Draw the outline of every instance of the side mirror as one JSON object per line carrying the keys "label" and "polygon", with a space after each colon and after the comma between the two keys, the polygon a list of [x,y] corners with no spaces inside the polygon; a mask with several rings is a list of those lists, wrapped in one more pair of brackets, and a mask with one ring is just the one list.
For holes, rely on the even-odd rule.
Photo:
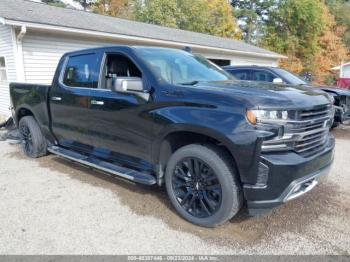
{"label": "side mirror", "polygon": [[142,79],[135,77],[117,77],[114,82],[113,85],[113,90],[111,91],[127,93],[130,92],[144,92]]}
{"label": "side mirror", "polygon": [[147,100],[149,99],[149,95],[144,88],[142,79],[137,77],[117,77],[114,82],[112,87],[112,91],[116,92],[123,93],[135,94]]}
{"label": "side mirror", "polygon": [[273,81],[274,84],[281,84],[285,82],[280,78],[274,78]]}

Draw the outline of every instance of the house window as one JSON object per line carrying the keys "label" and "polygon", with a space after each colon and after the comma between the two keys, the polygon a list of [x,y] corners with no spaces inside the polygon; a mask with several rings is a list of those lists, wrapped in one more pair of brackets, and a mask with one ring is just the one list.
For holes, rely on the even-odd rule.
{"label": "house window", "polygon": [[6,66],[5,57],[0,57],[0,81],[7,81],[7,77]]}

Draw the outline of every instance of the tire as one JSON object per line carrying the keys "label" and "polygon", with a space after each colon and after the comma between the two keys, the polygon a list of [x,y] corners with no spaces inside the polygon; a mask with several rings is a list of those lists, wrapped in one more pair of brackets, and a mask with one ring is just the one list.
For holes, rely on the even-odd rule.
{"label": "tire", "polygon": [[30,116],[26,116],[21,118],[19,122],[19,133],[23,152],[28,156],[32,158],[36,158],[47,155],[47,144],[46,140],[41,131],[34,117]]}
{"label": "tire", "polygon": [[340,124],[340,122],[333,122],[333,124],[331,128],[332,129],[338,127]]}
{"label": "tire", "polygon": [[[170,199],[177,212],[185,219],[194,224],[206,227],[214,227],[224,223],[235,215],[241,208],[243,201],[241,186],[237,178],[237,173],[230,161],[227,154],[219,148],[213,145],[209,145],[191,144],[178,149],[170,158],[167,165],[165,177],[167,191]],[[191,173],[200,175],[191,175]]]}

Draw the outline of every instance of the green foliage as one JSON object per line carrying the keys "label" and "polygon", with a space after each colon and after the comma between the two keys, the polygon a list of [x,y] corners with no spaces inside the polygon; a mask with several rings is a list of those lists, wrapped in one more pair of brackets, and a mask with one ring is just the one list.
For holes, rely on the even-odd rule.
{"label": "green foliage", "polygon": [[149,23],[165,26],[177,28],[231,38],[235,38],[239,37],[234,17],[233,17],[231,8],[226,0],[133,0],[134,13],[133,17],[137,20]]}
{"label": "green foliage", "polygon": [[277,9],[270,13],[269,20],[265,29],[265,36],[263,42],[264,46],[282,54],[286,54],[290,59],[303,64],[305,70],[309,70],[312,71],[316,65],[314,64],[312,59],[318,51],[318,38],[323,30],[325,29],[326,23],[323,11],[323,5],[321,1],[317,0],[281,0],[278,5]]}
{"label": "green foliage", "polygon": [[93,12],[105,15],[122,17],[127,18],[133,18],[129,15],[131,15],[131,2],[128,0],[96,0],[98,1],[94,2],[91,8]]}
{"label": "green foliage", "polygon": [[270,12],[277,6],[278,2],[277,0],[253,0],[249,1],[243,0],[232,0],[231,3],[234,9],[234,15],[240,22],[239,26],[242,32],[242,36],[244,40],[248,43],[257,43],[261,34],[262,29],[265,23],[269,17]]}
{"label": "green foliage", "polygon": [[177,27],[177,22],[179,19],[181,14],[179,8],[178,10],[177,2],[172,0],[140,0],[135,2],[134,16],[137,20],[149,23],[166,26],[171,27]]}
{"label": "green foliage", "polygon": [[346,30],[343,36],[343,39],[348,49],[350,50],[350,1],[340,0],[328,0],[326,2],[329,7],[331,12],[334,16],[338,25],[342,25],[346,27]]}
{"label": "green foliage", "polygon": [[178,0],[177,5],[180,9],[181,15],[179,15],[177,21],[177,25],[179,28],[186,29],[192,31],[205,32],[206,30],[207,25],[207,21],[209,14],[206,6],[200,3],[204,1],[198,0],[189,1],[187,0]]}

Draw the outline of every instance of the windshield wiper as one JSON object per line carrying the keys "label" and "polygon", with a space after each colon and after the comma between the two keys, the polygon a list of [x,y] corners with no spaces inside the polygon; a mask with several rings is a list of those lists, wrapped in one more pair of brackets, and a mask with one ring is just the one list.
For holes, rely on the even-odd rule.
{"label": "windshield wiper", "polygon": [[193,81],[180,83],[178,84],[182,85],[195,85],[199,83],[199,81],[195,80]]}

